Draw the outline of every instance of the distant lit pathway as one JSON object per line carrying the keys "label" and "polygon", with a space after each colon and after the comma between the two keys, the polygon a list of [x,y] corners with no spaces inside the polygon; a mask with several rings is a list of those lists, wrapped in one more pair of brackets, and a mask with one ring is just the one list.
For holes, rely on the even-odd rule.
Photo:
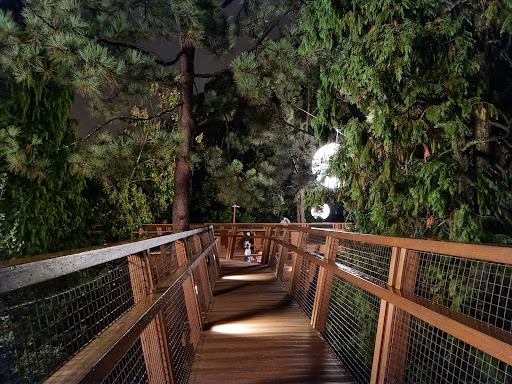
{"label": "distant lit pathway", "polygon": [[213,304],[198,347],[190,379],[190,383],[355,383],[344,369],[323,339],[313,330],[300,308],[290,299],[270,269],[259,264],[225,260],[222,264],[222,272],[215,289]]}

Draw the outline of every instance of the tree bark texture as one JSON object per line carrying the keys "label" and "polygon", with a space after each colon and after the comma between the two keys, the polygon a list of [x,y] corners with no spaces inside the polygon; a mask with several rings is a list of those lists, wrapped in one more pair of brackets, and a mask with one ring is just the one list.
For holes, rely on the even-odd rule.
{"label": "tree bark texture", "polygon": [[179,117],[178,128],[182,137],[182,141],[180,150],[176,160],[174,198],[172,207],[173,225],[173,232],[181,232],[189,229],[190,220],[189,216],[190,208],[190,202],[192,187],[192,173],[190,161],[190,154],[192,143],[192,139],[196,128],[196,124],[193,115],[193,103],[194,65],[195,47],[187,35],[183,32],[180,37],[181,47],[183,54],[180,59],[180,91],[181,105],[179,111]]}

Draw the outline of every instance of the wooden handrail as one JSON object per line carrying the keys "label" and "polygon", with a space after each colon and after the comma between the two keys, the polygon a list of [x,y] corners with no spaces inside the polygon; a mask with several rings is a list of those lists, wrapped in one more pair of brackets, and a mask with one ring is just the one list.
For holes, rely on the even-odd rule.
{"label": "wooden handrail", "polygon": [[[340,231],[330,229],[308,228],[296,226],[284,226],[281,224],[272,224],[267,227],[282,228],[312,234],[323,236],[329,236],[334,238],[381,245],[411,249],[412,250],[442,254],[464,258],[473,259],[508,264],[512,264],[512,246],[503,246],[480,244],[474,244],[434,240],[422,239],[405,238],[386,236],[382,236]],[[273,240],[273,238],[262,235],[253,235],[247,237]],[[227,234],[228,237],[239,237],[242,235],[236,234]]]}
{"label": "wooden handrail", "polygon": [[125,314],[97,338],[91,342],[45,382],[46,383],[88,383],[101,382],[129,350],[139,337],[141,332],[155,317],[169,299],[174,288],[185,281],[211,251],[216,244],[215,240],[197,257],[186,265],[180,268],[154,291],[140,302],[130,311]]}
{"label": "wooden handrail", "polygon": [[28,258],[11,260],[0,263],[0,294],[31,285],[49,280],[65,275],[112,261],[168,243],[182,239],[205,231],[212,227],[203,227],[180,233],[142,240],[125,242],[108,246],[103,246],[71,253],[67,252],[66,254],[58,253],[37,256]]}
{"label": "wooden handrail", "polygon": [[[283,269],[286,262],[291,283],[287,277],[281,279],[292,296],[297,294],[297,280],[299,273],[295,268],[301,268],[296,258],[307,261],[318,267],[306,267],[308,271],[317,269],[317,283],[314,287],[315,296],[311,321],[320,333],[324,333],[324,317],[331,290],[332,279],[328,275],[337,276],[380,299],[381,304],[378,326],[376,332],[374,357],[370,383],[403,382],[405,373],[407,354],[411,328],[412,317],[416,318],[507,364],[512,365],[512,333],[508,331],[427,299],[414,294],[420,259],[422,253],[451,257],[512,265],[512,247],[491,245],[458,243],[452,242],[379,236],[317,228],[306,228],[298,226],[284,226],[275,223],[272,227],[277,234],[283,230],[301,234],[305,237],[315,234],[314,242],[324,239],[323,244],[314,243],[326,253],[315,254],[306,249],[306,245],[298,246],[289,240],[273,237],[267,240],[279,245],[279,256],[283,253],[282,248],[289,254],[288,258],[278,257],[276,271]],[[388,245],[390,257],[387,279],[370,277],[361,271],[340,263],[333,263],[332,246],[333,239],[354,241],[353,246],[340,241],[335,252],[344,252],[345,247],[359,249],[360,244]],[[371,252],[368,256],[369,267],[373,264]],[[301,290],[299,298],[305,297],[306,293]]]}
{"label": "wooden handrail", "polygon": [[341,264],[330,264],[286,242],[279,240],[274,240],[288,249],[301,255],[313,263],[388,302],[406,311],[416,317],[431,324],[440,329],[489,354],[507,363],[512,365],[512,334],[496,327],[482,322],[448,308],[411,294],[405,294],[399,290],[388,286],[384,283],[373,282],[361,277],[361,273]]}

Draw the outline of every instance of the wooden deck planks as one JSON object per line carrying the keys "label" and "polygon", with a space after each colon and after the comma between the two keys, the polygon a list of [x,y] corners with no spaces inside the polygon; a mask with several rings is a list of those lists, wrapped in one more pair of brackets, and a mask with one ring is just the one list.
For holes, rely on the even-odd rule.
{"label": "wooden deck planks", "polygon": [[189,383],[354,383],[353,379],[346,371],[324,341],[311,327],[308,320],[297,305],[290,299],[270,269],[259,264],[230,260],[223,260],[221,277],[217,282],[213,304],[198,347]]}

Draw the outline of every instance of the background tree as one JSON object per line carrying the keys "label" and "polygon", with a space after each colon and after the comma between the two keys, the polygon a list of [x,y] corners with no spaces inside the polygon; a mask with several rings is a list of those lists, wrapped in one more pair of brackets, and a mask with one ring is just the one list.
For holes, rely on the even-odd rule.
{"label": "background tree", "polygon": [[134,107],[127,126],[124,131],[115,136],[107,133],[100,134],[94,144],[84,148],[81,154],[77,154],[73,157],[74,171],[90,179],[93,187],[100,184],[104,194],[96,195],[92,194],[91,213],[97,223],[101,223],[102,228],[109,239],[114,239],[130,237],[132,231],[136,231],[144,224],[161,220],[173,200],[175,161],[181,138],[176,128],[178,118],[175,112],[171,114],[171,118],[161,122],[158,116],[177,107],[178,94],[175,89],[160,88],[155,83],[150,90],[157,105],[150,105],[155,115],[149,116],[147,110]]}
{"label": "background tree", "polygon": [[69,117],[69,112],[73,99],[73,93],[69,88],[60,86],[49,80],[37,79],[31,84],[17,84],[4,77],[0,83],[0,171],[3,183],[3,195],[0,199],[0,236],[3,240],[0,244],[1,258],[20,257],[83,246],[87,234],[84,214],[86,203],[81,194],[85,184],[84,179],[70,172],[71,165],[69,161],[75,150],[74,144],[78,139],[75,126]]}
{"label": "background tree", "polygon": [[[317,131],[338,125],[343,135],[343,147],[331,169],[344,183],[339,195],[362,231],[390,235],[448,238],[453,240],[495,242],[508,241],[502,236],[510,225],[511,192],[510,183],[510,110],[512,76],[510,35],[512,12],[509,2],[475,1],[457,2],[422,0],[404,2],[377,0],[362,2],[321,0],[309,3],[301,12],[301,26],[305,33],[301,49],[302,54],[319,56],[328,61],[321,71],[322,88],[318,96],[319,115],[313,122]],[[349,119],[339,114],[348,105],[355,110]]]}
{"label": "background tree", "polygon": [[[176,160],[175,179],[175,197],[173,203],[173,221],[176,232],[188,228],[191,190],[191,167],[190,156],[197,128],[195,109],[197,99],[194,95],[194,80],[198,78],[213,78],[230,72],[228,67],[211,74],[196,73],[195,67],[196,51],[200,49],[215,55],[225,55],[236,39],[242,39],[251,45],[250,51],[255,52],[261,43],[285,18],[296,10],[297,2],[272,0],[264,1],[246,0],[241,3],[235,17],[228,19],[225,8],[231,5],[233,1],[194,1],[188,0],[172,1],[70,2],[63,0],[50,3],[37,0],[26,1],[22,12],[23,28],[15,24],[10,13],[2,13],[0,17],[0,35],[4,65],[15,74],[18,81],[32,82],[32,73],[45,71],[40,64],[47,57],[52,64],[51,70],[46,71],[47,75],[68,83],[81,94],[91,99],[92,110],[106,110],[114,114],[119,113],[119,108],[128,99],[148,97],[150,82],[159,82],[167,86],[175,82],[175,72],[170,69],[179,64],[177,81],[180,99],[178,128],[183,139]],[[164,46],[179,46],[179,52],[173,60],[164,60],[150,49],[152,41]]]}

